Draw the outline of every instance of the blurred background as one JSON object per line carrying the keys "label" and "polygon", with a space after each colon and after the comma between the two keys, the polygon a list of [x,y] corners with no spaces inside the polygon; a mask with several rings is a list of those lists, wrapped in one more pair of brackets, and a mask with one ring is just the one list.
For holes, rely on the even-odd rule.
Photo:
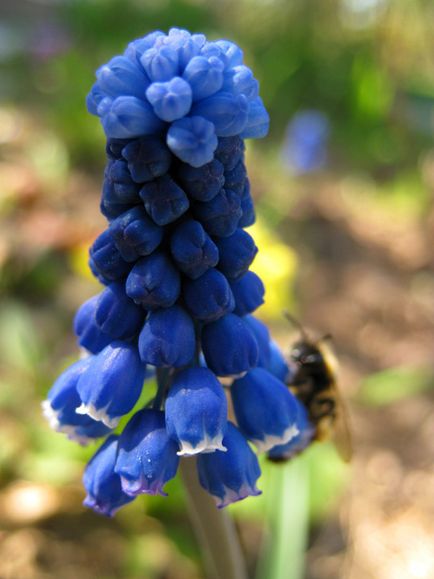
{"label": "blurred background", "polygon": [[261,250],[253,266],[267,284],[267,304],[257,312],[286,351],[296,336],[280,314],[287,307],[316,336],[331,332],[341,367],[340,388],[349,405],[356,453],[350,467],[343,464],[330,444],[318,444],[285,467],[263,463],[262,495],[229,508],[237,520],[252,576],[261,579],[430,579],[434,578],[434,474],[431,463],[434,452],[434,265],[432,247],[434,239],[434,3],[430,0],[176,0],[13,0],[1,0],[0,7],[0,395],[0,579],[198,579],[204,576],[197,547],[185,512],[183,490],[176,480],[168,485],[170,498],[140,498],[108,521],[82,509],[81,472],[94,448],[81,448],[49,430],[41,416],[40,403],[61,369],[78,354],[70,323],[81,301],[100,290],[87,269],[87,247],[105,225],[98,208],[104,162],[104,136],[97,119],[87,114],[84,102],[98,66],[122,51],[128,41],[156,28],[166,30],[175,25],[216,38],[226,37],[240,44],[261,85],[261,94],[272,118],[269,138],[248,146],[248,165],[259,218],[252,231]]}

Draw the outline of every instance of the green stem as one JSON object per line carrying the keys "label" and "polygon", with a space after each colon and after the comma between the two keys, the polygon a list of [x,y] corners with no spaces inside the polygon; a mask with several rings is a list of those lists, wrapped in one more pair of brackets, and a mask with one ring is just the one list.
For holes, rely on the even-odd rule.
{"label": "green stem", "polygon": [[186,492],[188,510],[203,556],[207,572],[207,579],[248,579],[244,559],[234,523],[227,511],[217,509],[213,499],[199,484],[196,466],[196,457],[180,459],[180,471]]}
{"label": "green stem", "polygon": [[157,368],[156,371],[157,388],[157,392],[155,398],[153,402],[153,409],[161,409],[169,384],[170,374],[170,369],[166,368]]}

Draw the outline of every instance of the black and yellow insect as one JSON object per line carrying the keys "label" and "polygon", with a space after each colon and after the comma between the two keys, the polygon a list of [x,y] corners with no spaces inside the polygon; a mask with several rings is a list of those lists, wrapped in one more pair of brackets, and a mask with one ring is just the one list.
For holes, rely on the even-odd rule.
{"label": "black and yellow insect", "polygon": [[314,440],[323,440],[332,439],[342,459],[347,462],[351,459],[352,451],[352,446],[346,408],[338,389],[337,382],[337,374],[338,366],[336,358],[330,345],[330,336],[326,336],[316,341],[312,340],[297,321],[285,312],[286,318],[300,330],[300,339],[293,344],[290,352],[289,365],[292,370],[288,385],[292,392],[306,408],[311,422],[315,428]]}

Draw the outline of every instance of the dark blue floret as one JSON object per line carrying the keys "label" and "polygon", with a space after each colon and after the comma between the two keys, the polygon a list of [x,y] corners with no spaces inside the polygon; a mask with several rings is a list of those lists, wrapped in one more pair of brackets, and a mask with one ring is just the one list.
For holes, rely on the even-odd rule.
{"label": "dark blue floret", "polygon": [[156,224],[162,226],[170,223],[174,221],[186,212],[189,207],[189,201],[184,191],[167,174],[144,185],[140,191],[140,196],[142,199],[146,210],[149,215]]}
{"label": "dark blue floret", "polygon": [[244,320],[252,331],[258,344],[258,350],[259,354],[257,364],[258,366],[266,368],[270,363],[271,352],[270,345],[270,333],[268,327],[263,322],[251,315],[248,315],[243,318]]}
{"label": "dark blue floret", "polygon": [[235,306],[234,313],[240,316],[244,316],[255,311],[258,307],[264,303],[264,298],[265,288],[261,279],[253,271],[248,271],[240,278],[236,280],[230,281],[230,286],[235,299]]}
{"label": "dark blue floret", "polygon": [[136,262],[129,275],[126,282],[126,291],[129,297],[145,308],[153,310],[161,307],[166,308],[174,304],[178,298],[180,291],[180,277],[179,273],[166,254],[162,251],[158,251],[148,256],[142,258]]}
{"label": "dark blue floret", "polygon": [[196,344],[195,330],[193,321],[184,309],[176,305],[171,307],[153,311],[149,315],[139,337],[138,348],[142,361],[157,367],[181,367],[189,364],[192,360],[195,352]]}
{"label": "dark blue floret", "polygon": [[284,356],[278,346],[274,341],[270,341],[270,357],[268,363],[264,367],[272,374],[280,380],[286,384],[290,383],[292,377],[291,372]]}
{"label": "dark blue floret", "polygon": [[215,266],[218,262],[219,258],[219,253],[217,247],[198,221],[189,220],[180,224],[174,231],[170,239],[170,247],[172,256],[176,265],[184,274],[193,279],[198,278],[210,268]]}
{"label": "dark blue floret", "polygon": [[232,423],[228,423],[227,431],[222,443],[228,450],[224,452],[205,453],[198,456],[197,468],[201,486],[215,498],[218,509],[250,496],[254,496],[262,493],[256,488],[256,483],[261,473],[258,461],[244,437]]}
{"label": "dark blue floret", "polygon": [[252,198],[250,192],[250,184],[248,179],[246,179],[244,190],[241,197],[241,202],[242,216],[238,224],[239,227],[248,227],[254,224],[256,219],[254,206]]}
{"label": "dark blue floret", "polygon": [[231,235],[235,232],[242,214],[240,197],[230,190],[221,189],[219,193],[210,201],[202,203],[197,201],[193,207],[193,213],[197,219],[201,221],[203,226],[210,235],[220,237],[226,237]]}
{"label": "dark blue floret", "polygon": [[224,175],[224,167],[216,158],[210,162],[198,168],[193,167],[186,163],[179,163],[177,170],[177,179],[184,189],[188,196],[195,200],[204,202],[209,201],[221,190],[225,182]]}
{"label": "dark blue floret", "polygon": [[241,318],[233,314],[228,314],[217,320],[206,325],[202,331],[201,340],[202,348],[207,365],[217,376],[223,376],[238,375],[256,366],[258,358],[258,345],[255,336],[247,323]]}
{"label": "dark blue floret", "polygon": [[277,444],[285,444],[298,434],[297,422],[298,410],[297,400],[285,385],[263,368],[255,368],[249,372],[242,378],[235,381],[231,388],[231,392],[235,415],[240,429],[246,437],[254,443],[261,452],[267,451]]}
{"label": "dark blue floret", "polygon": [[179,455],[192,455],[204,452],[222,451],[226,450],[222,443],[227,425],[227,400],[222,386],[210,370],[196,367],[183,370],[174,378],[166,403],[166,423],[168,435],[180,446]]}
{"label": "dark blue floret", "polygon": [[117,510],[135,498],[124,493],[122,489],[120,477],[114,471],[117,454],[118,436],[111,435],[105,442],[89,462],[84,473],[83,482],[87,495],[84,501],[84,505],[91,508],[98,513],[108,516],[113,516]]}
{"label": "dark blue floret", "polygon": [[238,163],[243,160],[245,147],[244,142],[239,136],[234,136],[232,137],[225,137],[219,138],[217,148],[215,152],[215,158],[219,160],[224,166],[226,171],[232,171]]}
{"label": "dark blue floret", "polygon": [[74,331],[78,338],[79,345],[95,355],[106,347],[112,340],[112,338],[101,330],[96,321],[95,315],[98,302],[100,296],[97,295],[92,297],[81,305],[77,311],[74,320]]}
{"label": "dark blue floret", "polygon": [[119,418],[132,410],[141,393],[145,376],[146,366],[140,360],[136,345],[120,341],[114,341],[97,355],[92,358],[89,365],[81,376],[77,384],[77,391],[80,397],[81,405],[77,410],[78,414],[83,414],[100,421],[112,428],[117,425]]}
{"label": "dark blue floret", "polygon": [[285,444],[275,446],[269,450],[268,455],[272,460],[288,460],[306,448],[312,440],[315,434],[315,428],[309,420],[306,409],[301,403],[296,400],[297,404],[297,418],[296,425],[298,430],[298,434],[292,438]]}
{"label": "dark blue floret", "polygon": [[226,170],[224,174],[224,185],[226,189],[231,189],[236,193],[241,196],[244,191],[246,181],[247,173],[245,165],[243,161],[240,161],[234,168],[230,170]]}
{"label": "dark blue floret", "polygon": [[116,193],[112,183],[105,179],[103,185],[100,207],[101,212],[109,221],[121,215],[133,207],[142,202],[138,194],[134,201],[124,202],[118,194]]}
{"label": "dark blue floret", "polygon": [[163,238],[164,233],[164,229],[156,225],[149,217],[144,208],[140,206],[136,206],[119,216],[110,224],[109,231],[123,259],[128,262],[132,262],[153,252],[160,244]]}
{"label": "dark blue floret", "polygon": [[95,310],[95,319],[98,326],[105,334],[109,335],[112,340],[116,339],[127,340],[136,336],[139,332],[144,322],[146,311],[141,307],[136,305],[127,295],[125,291],[125,285],[122,283],[112,283],[99,295]]}
{"label": "dark blue floret", "polygon": [[59,432],[65,433],[69,438],[82,444],[86,444],[96,438],[103,437],[110,433],[110,429],[102,423],[94,420],[88,416],[76,414],[76,409],[80,406],[81,402],[76,388],[79,378],[89,365],[91,358],[89,357],[75,363],[64,371],[58,378],[48,393],[47,399],[43,404],[43,408],[44,414],[50,423],[51,427]]}
{"label": "dark blue floret", "polygon": [[107,139],[106,146],[106,152],[108,159],[113,160],[118,160],[122,159],[122,150],[130,141],[126,139]]}
{"label": "dark blue floret", "polygon": [[252,237],[245,231],[239,228],[230,236],[216,239],[216,244],[220,255],[218,266],[219,270],[230,280],[234,280],[238,279],[246,273],[254,258],[258,250]]}
{"label": "dark blue floret", "polygon": [[167,173],[171,164],[172,156],[166,145],[159,136],[149,136],[129,141],[122,149],[122,156],[126,159],[131,177],[136,183],[142,183],[150,181]]}
{"label": "dark blue floret", "polygon": [[90,249],[90,256],[92,260],[92,267],[96,269],[101,276],[108,280],[115,281],[126,277],[131,268],[131,264],[127,263],[122,257],[114,242],[109,230],[105,230],[94,242]]}
{"label": "dark blue floret", "polygon": [[119,159],[120,160],[108,161],[105,171],[105,177],[108,183],[112,184],[113,190],[112,197],[123,203],[131,203],[138,202],[138,195],[140,188],[133,180],[126,161]]}
{"label": "dark blue floret", "polygon": [[226,278],[222,273],[215,269],[210,269],[198,278],[193,280],[185,280],[183,286],[183,296],[187,307],[194,318],[204,321],[212,321],[217,319],[233,310],[235,305],[233,296],[228,282]]}
{"label": "dark blue floret", "polygon": [[164,485],[176,475],[179,459],[177,455],[178,445],[170,439],[166,431],[164,413],[158,410],[148,409],[142,409],[133,416],[126,426],[119,439],[119,448],[114,471],[121,477],[122,490],[128,495],[133,497],[141,494],[160,495],[167,496],[163,489]]}

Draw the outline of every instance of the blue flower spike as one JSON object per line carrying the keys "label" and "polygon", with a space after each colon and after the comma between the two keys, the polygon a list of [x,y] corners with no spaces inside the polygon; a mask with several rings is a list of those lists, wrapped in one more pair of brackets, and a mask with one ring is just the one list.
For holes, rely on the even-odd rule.
{"label": "blue flower spike", "polygon": [[[52,428],[83,444],[101,437],[107,438],[86,467],[83,481],[87,494],[84,505],[109,517],[140,494],[165,495],[165,484],[176,476],[179,461],[196,454],[200,485],[213,496],[219,508],[260,493],[256,485],[261,473],[251,442],[276,461],[293,456],[309,444],[314,432],[304,409],[285,386],[290,371],[278,347],[272,341],[266,325],[251,315],[264,301],[264,284],[249,268],[258,250],[252,238],[244,229],[255,222],[255,211],[245,164],[245,138],[261,138],[268,132],[269,118],[259,93],[259,83],[245,62],[241,48],[227,40],[208,41],[205,36],[174,27],[167,32],[156,31],[130,42],[124,52],[99,68],[86,102],[90,113],[99,117],[106,136],[106,164],[99,208],[109,223],[90,248],[89,265],[94,276],[105,286],[78,309],[73,325],[79,344],[89,355],[66,369],[54,383],[42,408]],[[158,387],[146,406],[136,410],[145,382],[154,372]],[[119,436],[111,435],[121,418],[132,413]],[[229,392],[237,424],[227,421]],[[224,388],[218,377],[234,383]]]}
{"label": "blue flower spike", "polygon": [[179,444],[180,449],[178,454],[188,456],[205,452],[226,451],[222,443],[227,424],[227,403],[223,388],[212,372],[205,368],[196,368],[185,369],[177,374],[170,389],[166,404],[166,422],[168,435]]}

